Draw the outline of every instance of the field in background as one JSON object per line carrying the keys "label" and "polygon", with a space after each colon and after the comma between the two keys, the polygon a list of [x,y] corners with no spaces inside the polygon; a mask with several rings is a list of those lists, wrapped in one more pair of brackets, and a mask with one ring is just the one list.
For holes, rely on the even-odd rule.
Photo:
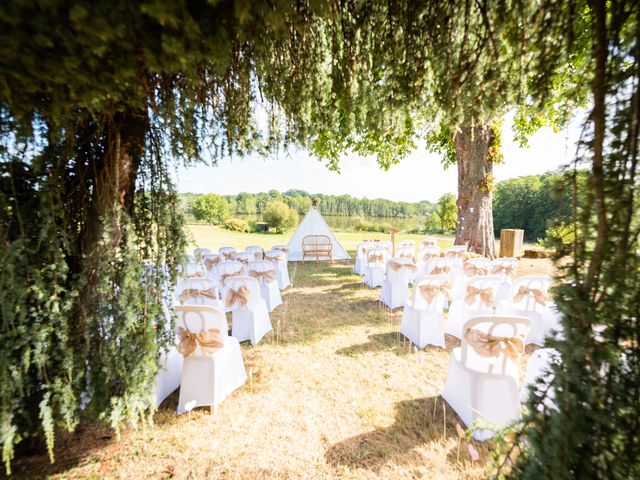
{"label": "field in background", "polygon": [[[215,250],[223,246],[233,246],[239,251],[251,245],[257,245],[267,249],[279,244],[286,244],[294,233],[293,229],[282,234],[268,233],[248,233],[232,232],[216,226],[208,225],[189,224],[187,229],[190,240],[190,248],[201,247],[208,248]],[[386,240],[390,239],[390,234],[363,232],[345,232],[335,231],[336,237],[346,250],[356,250],[357,244],[366,239],[371,240],[377,239]],[[441,248],[453,245],[454,237],[443,235],[429,235],[438,239],[438,243]],[[395,235],[397,241],[411,239],[417,242],[428,235],[399,233]]]}

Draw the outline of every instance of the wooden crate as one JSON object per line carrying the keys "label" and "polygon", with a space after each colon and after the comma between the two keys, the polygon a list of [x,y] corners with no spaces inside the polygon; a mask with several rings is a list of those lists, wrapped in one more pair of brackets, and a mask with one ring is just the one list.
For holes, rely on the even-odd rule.
{"label": "wooden crate", "polygon": [[524,230],[518,229],[502,229],[500,235],[500,248],[499,257],[512,257],[521,258],[523,255],[523,244]]}

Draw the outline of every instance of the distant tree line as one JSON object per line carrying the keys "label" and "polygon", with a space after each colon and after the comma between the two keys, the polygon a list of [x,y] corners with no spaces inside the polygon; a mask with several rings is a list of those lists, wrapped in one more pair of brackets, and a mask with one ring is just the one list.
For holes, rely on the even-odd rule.
{"label": "distant tree line", "polygon": [[[435,205],[427,200],[415,203],[399,202],[383,199],[354,198],[349,195],[342,195],[338,196],[321,194],[313,194],[300,190],[289,190],[283,193],[271,189],[269,192],[253,193],[242,192],[236,195],[217,196],[226,201],[229,207],[227,215],[263,214],[269,202],[283,202],[301,215],[305,214],[312,205],[312,199],[318,200],[318,208],[323,215],[354,217],[377,217],[400,218],[426,217],[435,209]],[[183,212],[188,216],[193,215],[197,220],[199,217],[198,212],[197,199],[204,196],[200,194],[184,193],[180,197]],[[220,207],[226,212],[226,208]]]}
{"label": "distant tree line", "polygon": [[[422,218],[423,232],[428,233],[450,233],[456,230],[457,208],[454,194],[444,194],[435,204],[428,201],[414,203],[377,199],[356,198],[346,195],[310,194],[301,190],[289,190],[283,193],[273,190],[268,192],[254,193],[243,192],[236,195],[197,194],[185,193],[180,195],[181,208],[188,218],[215,224],[223,224],[232,216],[252,214],[272,218],[273,211],[278,211],[282,221],[276,221],[278,229],[290,227],[296,217],[292,214],[304,215],[312,205],[312,199],[318,200],[318,208],[323,215],[353,217]],[[544,238],[548,229],[570,221],[572,202],[567,182],[572,181],[568,173],[554,171],[539,175],[525,176],[498,182],[493,201],[494,229],[497,237],[503,228],[516,228],[525,230],[525,240],[532,241]],[[380,228],[363,220],[361,229]],[[585,172],[579,172],[579,181],[584,182],[586,178]],[[291,214],[284,211],[284,204],[291,210]]]}
{"label": "distant tree line", "polygon": [[[516,228],[524,230],[525,240],[534,241],[545,238],[547,230],[559,224],[569,223],[571,219],[572,203],[570,183],[571,183],[571,172],[552,171],[541,175],[526,176],[505,180],[498,183],[493,200],[494,230],[498,237],[500,230],[506,228]],[[581,183],[587,182],[587,171],[578,171],[576,180]]]}

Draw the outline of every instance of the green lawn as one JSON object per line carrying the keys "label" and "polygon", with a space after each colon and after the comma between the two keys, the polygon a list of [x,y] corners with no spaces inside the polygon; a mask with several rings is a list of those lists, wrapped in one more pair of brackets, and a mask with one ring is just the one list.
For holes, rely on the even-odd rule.
{"label": "green lawn", "polygon": [[[251,245],[261,246],[266,250],[278,244],[287,244],[294,233],[293,229],[282,234],[268,233],[248,233],[232,232],[216,226],[209,225],[189,224],[187,229],[189,236],[189,248],[192,249],[197,247],[208,248],[215,250],[223,246],[233,246],[239,251]],[[364,232],[343,232],[337,231],[333,233],[346,250],[353,252],[356,248],[357,244],[365,240],[382,239],[386,240],[391,238],[389,234]],[[438,243],[441,248],[453,245],[454,236],[434,235],[438,239]],[[417,242],[427,235],[399,233],[396,236],[396,241],[411,239]]]}

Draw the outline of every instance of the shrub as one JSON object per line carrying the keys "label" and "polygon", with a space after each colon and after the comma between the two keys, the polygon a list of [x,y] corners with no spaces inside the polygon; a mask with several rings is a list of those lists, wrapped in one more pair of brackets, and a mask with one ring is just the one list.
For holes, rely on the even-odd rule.
{"label": "shrub", "polygon": [[223,223],[231,214],[231,209],[229,204],[225,198],[219,195],[211,194],[201,195],[193,201],[192,210],[193,215],[198,220],[202,220],[217,225]]}
{"label": "shrub", "polygon": [[263,215],[263,220],[267,223],[279,233],[281,233],[284,229],[293,227],[298,223],[298,215],[297,211],[289,207],[286,203],[279,201],[270,201],[266,206]]}
{"label": "shrub", "polygon": [[388,225],[378,224],[371,222],[366,221],[362,220],[356,223],[354,227],[356,231],[372,232],[377,233],[389,233],[391,227]]}
{"label": "shrub", "polygon": [[575,237],[575,233],[572,225],[564,223],[560,223],[548,228],[545,232],[545,238],[542,240],[538,240],[538,244],[546,248],[553,248],[559,250],[564,250],[565,247],[571,245],[574,241]]}
{"label": "shrub", "polygon": [[223,227],[224,228],[231,231],[242,232],[250,232],[249,223],[244,220],[236,218],[229,218],[224,222]]}

